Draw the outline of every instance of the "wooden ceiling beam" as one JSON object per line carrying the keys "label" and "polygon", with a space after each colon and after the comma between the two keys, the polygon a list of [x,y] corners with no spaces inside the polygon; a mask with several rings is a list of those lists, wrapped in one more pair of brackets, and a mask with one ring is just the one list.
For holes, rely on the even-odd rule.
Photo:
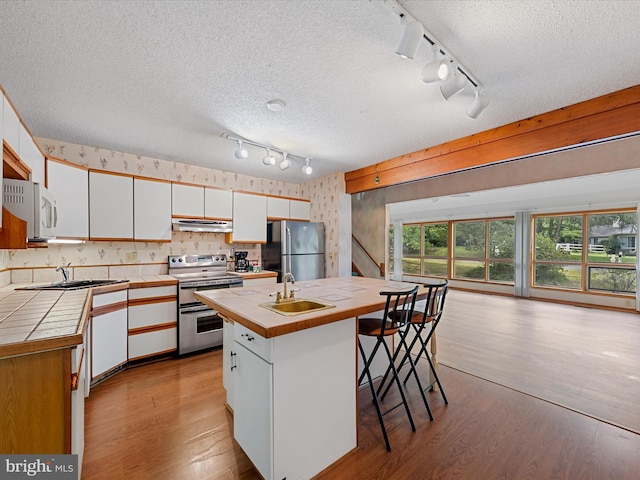
{"label": "wooden ceiling beam", "polygon": [[420,180],[431,177],[505,161],[521,157],[640,131],[640,84],[626,89],[469,136],[400,156],[383,162],[346,173],[346,192],[350,194]]}

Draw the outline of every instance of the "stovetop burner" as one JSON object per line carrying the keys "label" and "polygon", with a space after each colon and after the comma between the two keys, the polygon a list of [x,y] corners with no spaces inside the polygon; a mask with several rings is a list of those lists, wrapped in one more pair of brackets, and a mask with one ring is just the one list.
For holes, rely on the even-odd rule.
{"label": "stovetop burner", "polygon": [[239,276],[227,271],[227,258],[225,254],[205,254],[201,255],[181,255],[168,257],[169,274],[181,281],[190,281],[195,280],[237,278]]}

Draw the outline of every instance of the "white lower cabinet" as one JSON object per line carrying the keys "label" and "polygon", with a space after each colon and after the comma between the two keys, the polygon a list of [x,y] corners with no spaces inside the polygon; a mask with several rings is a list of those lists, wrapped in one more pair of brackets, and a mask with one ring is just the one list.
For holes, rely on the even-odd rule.
{"label": "white lower cabinet", "polygon": [[236,363],[235,359],[234,336],[234,323],[230,320],[224,317],[223,328],[223,386],[226,391],[226,404],[233,412],[234,406],[234,387],[233,382],[234,378],[232,368],[235,368]]}
{"label": "white lower cabinet", "polygon": [[91,330],[91,377],[92,381],[127,362],[127,325],[128,321],[127,308],[127,290],[123,290],[93,296]]}
{"label": "white lower cabinet", "polygon": [[177,285],[129,289],[128,298],[129,305],[128,312],[128,360],[134,360],[175,351],[177,347]]}
{"label": "white lower cabinet", "polygon": [[236,440],[251,460],[256,468],[266,480],[273,478],[273,438],[272,434],[273,424],[273,398],[272,385],[273,365],[269,363],[247,348],[236,342],[236,358],[237,366],[234,372],[235,376],[234,381],[234,434]]}
{"label": "white lower cabinet", "polygon": [[348,319],[272,338],[261,337],[237,322],[233,326],[235,357],[231,357],[234,421],[234,437],[260,473],[267,480],[311,478],[355,447],[357,442],[356,377],[355,347],[356,337],[355,319]]}

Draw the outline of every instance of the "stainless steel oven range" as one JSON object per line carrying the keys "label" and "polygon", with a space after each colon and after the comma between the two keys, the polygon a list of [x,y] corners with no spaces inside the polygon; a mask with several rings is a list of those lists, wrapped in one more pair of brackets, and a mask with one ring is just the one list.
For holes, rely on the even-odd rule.
{"label": "stainless steel oven range", "polygon": [[215,310],[204,304],[194,297],[194,292],[206,290],[237,287],[242,287],[243,283],[242,276],[227,271],[227,259],[225,254],[205,255],[185,255],[168,257],[169,274],[178,280],[178,354],[182,355],[217,346],[222,345],[223,333],[223,320]]}

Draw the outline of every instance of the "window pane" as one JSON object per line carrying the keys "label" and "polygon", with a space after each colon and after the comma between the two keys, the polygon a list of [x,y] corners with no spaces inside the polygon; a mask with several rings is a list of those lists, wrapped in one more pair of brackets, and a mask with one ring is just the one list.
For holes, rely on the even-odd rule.
{"label": "window pane", "polygon": [[485,264],[483,261],[461,260],[454,260],[454,278],[466,279],[485,280]]}
{"label": "window pane", "polygon": [[540,286],[550,286],[577,289],[581,289],[581,278],[582,270],[581,265],[569,264],[535,264],[535,275],[534,284]]}
{"label": "window pane", "polygon": [[514,279],[515,265],[513,262],[489,262],[489,280],[495,282],[514,283]]}
{"label": "window pane", "polygon": [[548,217],[536,217],[535,224],[535,260],[541,260],[575,261],[582,262],[582,216],[550,216]]}
{"label": "window pane", "polygon": [[621,268],[589,267],[589,288],[591,289],[625,293],[635,293],[636,289],[636,273],[635,269]]}
{"label": "window pane", "polygon": [[514,220],[489,221],[489,246],[490,244],[489,258],[493,258],[514,259],[515,232],[515,224]]}
{"label": "window pane", "polygon": [[403,255],[416,256],[420,256],[420,225],[403,225],[403,235],[402,239],[403,243]]}
{"label": "window pane", "polygon": [[636,213],[622,212],[612,212],[614,213],[588,215],[589,234],[588,241],[588,263],[621,263],[636,264],[637,217]]}
{"label": "window pane", "polygon": [[420,258],[410,257],[403,257],[402,262],[402,270],[403,274],[420,274]]}
{"label": "window pane", "polygon": [[448,236],[448,224],[428,224],[424,226],[424,255],[430,257],[447,258]]}
{"label": "window pane", "polygon": [[478,258],[485,258],[485,221],[480,222],[457,222],[454,225],[455,241],[455,257]]}
{"label": "window pane", "polygon": [[423,274],[443,277],[447,277],[447,259],[424,259],[423,264]]}

